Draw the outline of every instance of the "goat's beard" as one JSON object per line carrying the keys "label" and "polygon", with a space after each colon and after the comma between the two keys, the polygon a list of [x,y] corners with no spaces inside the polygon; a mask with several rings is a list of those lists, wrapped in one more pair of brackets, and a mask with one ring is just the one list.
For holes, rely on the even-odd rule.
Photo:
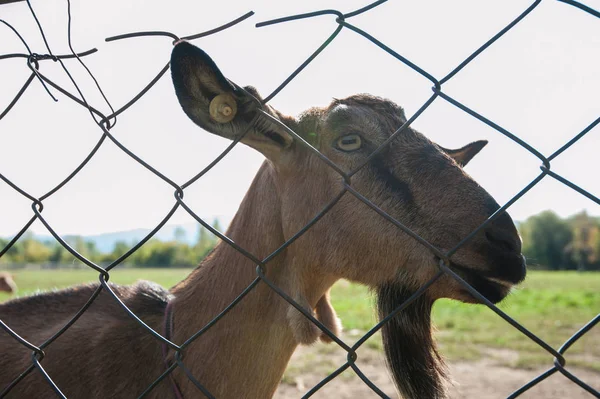
{"label": "goat's beard", "polygon": [[[432,336],[431,315],[433,301],[425,295],[421,295],[413,302],[387,322],[382,329],[382,336],[386,360],[396,386],[403,397],[407,399],[439,399],[446,398],[447,370],[442,358],[438,353]],[[377,288],[377,306],[380,319],[384,318],[404,302],[413,292],[403,286],[396,283],[388,283]]]}

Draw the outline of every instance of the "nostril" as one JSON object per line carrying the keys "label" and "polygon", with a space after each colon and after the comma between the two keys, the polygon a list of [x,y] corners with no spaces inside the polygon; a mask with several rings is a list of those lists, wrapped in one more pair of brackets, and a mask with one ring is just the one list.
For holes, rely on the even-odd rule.
{"label": "nostril", "polygon": [[485,232],[485,236],[488,241],[500,249],[511,252],[521,252],[521,246],[520,239],[510,232],[505,231],[498,229],[490,229]]}

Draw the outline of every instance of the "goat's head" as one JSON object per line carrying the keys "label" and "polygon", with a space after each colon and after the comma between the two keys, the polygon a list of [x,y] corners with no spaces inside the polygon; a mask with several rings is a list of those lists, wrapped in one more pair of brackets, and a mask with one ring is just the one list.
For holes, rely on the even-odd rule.
{"label": "goat's head", "polygon": [[[485,146],[485,141],[474,142],[455,151],[442,148],[411,128],[405,129],[371,160],[366,159],[406,120],[403,109],[390,101],[369,95],[357,95],[334,101],[327,107],[310,109],[297,118],[288,117],[268,106],[261,106],[259,94],[251,87],[241,88],[228,81],[204,52],[188,43],[180,42],[173,50],[171,62],[172,76],[178,99],[186,114],[202,128],[226,138],[237,139],[245,133],[240,141],[264,153],[274,171],[280,203],[284,236],[289,238],[300,229],[343,189],[344,182],[340,175],[290,133],[290,128],[346,172],[353,171],[366,162],[351,178],[351,186],[378,207],[442,251],[450,250],[500,208],[490,195],[463,171],[463,167]],[[387,222],[354,196],[347,192],[326,215],[306,232],[307,239],[299,239],[291,248],[306,259],[305,265],[318,266],[320,275],[362,282],[377,290],[380,313],[386,315],[437,273],[439,260],[424,246],[392,224]],[[446,297],[474,303],[475,298],[450,276],[443,276],[412,305],[384,327],[383,334],[389,362],[400,390],[408,397],[437,397],[443,394],[443,367],[432,342],[429,321],[431,306],[436,298]],[[492,302],[498,302],[507,295],[511,286],[522,281],[525,275],[525,263],[521,251],[521,241],[510,217],[504,213],[456,251],[451,258],[451,268]]]}

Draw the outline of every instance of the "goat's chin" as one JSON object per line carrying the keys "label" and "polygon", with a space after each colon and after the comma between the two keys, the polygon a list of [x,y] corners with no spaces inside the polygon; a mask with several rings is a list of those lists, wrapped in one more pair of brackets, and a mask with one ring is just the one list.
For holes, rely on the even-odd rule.
{"label": "goat's chin", "polygon": [[[437,399],[446,398],[447,372],[445,364],[436,349],[432,334],[431,315],[433,300],[425,295],[421,296],[387,322],[382,329],[382,336],[386,360],[396,386],[403,397],[407,399],[419,398],[426,399]],[[414,292],[397,283],[388,283],[377,288],[377,302],[379,317],[383,318],[392,312],[399,306]]]}

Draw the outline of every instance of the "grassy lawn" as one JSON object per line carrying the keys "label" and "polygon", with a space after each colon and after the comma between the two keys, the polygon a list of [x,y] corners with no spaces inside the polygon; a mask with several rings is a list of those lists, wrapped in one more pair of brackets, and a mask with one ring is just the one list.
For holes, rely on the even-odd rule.
{"label": "grassy lawn", "polygon": [[[500,306],[502,310],[556,349],[581,327],[600,312],[600,273],[552,272],[531,271],[523,285],[506,299]],[[495,358],[498,362],[514,367],[526,368],[552,364],[552,356],[485,306],[464,304],[448,300],[442,300],[435,303],[433,319],[438,328],[437,336],[442,352],[451,360],[471,360],[485,356]],[[333,304],[342,320],[345,329],[352,337],[357,337],[375,324],[376,320],[372,305],[373,299],[366,288],[343,281],[335,286],[332,293]],[[83,282],[97,281],[97,273],[84,270],[63,270],[41,271],[15,271],[20,296],[31,294],[41,290],[51,290]],[[575,365],[600,371],[600,324],[571,347],[567,353],[567,366]],[[122,269],[111,272],[111,281],[128,285],[139,279],[151,280],[168,287],[181,280],[189,273],[190,269]],[[373,348],[380,348],[380,338],[376,336],[365,344]],[[0,303],[10,298],[6,293],[0,293]]]}

